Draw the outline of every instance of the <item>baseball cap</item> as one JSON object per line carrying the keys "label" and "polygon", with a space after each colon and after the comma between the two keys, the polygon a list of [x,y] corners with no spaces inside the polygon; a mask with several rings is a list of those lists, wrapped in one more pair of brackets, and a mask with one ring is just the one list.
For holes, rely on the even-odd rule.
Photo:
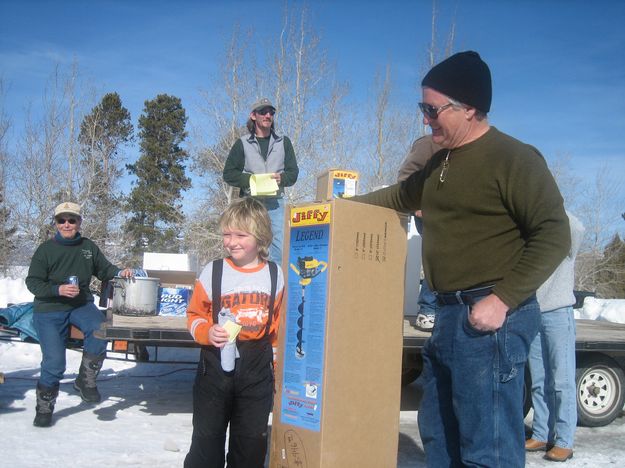
{"label": "baseball cap", "polygon": [[60,204],[55,208],[54,216],[56,217],[61,214],[72,214],[76,216],[81,217],[81,210],[80,205],[72,202],[64,202]]}
{"label": "baseball cap", "polygon": [[254,112],[258,110],[266,107],[270,107],[274,109],[275,111],[275,107],[268,98],[261,98],[252,105],[251,112]]}

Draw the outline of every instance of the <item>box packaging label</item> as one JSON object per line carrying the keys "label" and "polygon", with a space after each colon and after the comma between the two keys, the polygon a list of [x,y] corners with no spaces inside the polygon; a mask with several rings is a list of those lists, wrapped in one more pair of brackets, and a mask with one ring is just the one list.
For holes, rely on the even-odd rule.
{"label": "box packaging label", "polygon": [[162,316],[184,316],[191,297],[191,289],[187,288],[163,287],[159,289],[159,310],[158,314]]}
{"label": "box packaging label", "polygon": [[358,178],[358,173],[351,171],[335,171],[332,186],[332,198],[347,198],[355,196]]}
{"label": "box packaging label", "polygon": [[319,432],[323,403],[323,386],[324,340],[326,319],[327,276],[330,224],[330,204],[296,208],[291,210],[291,224],[289,256],[289,268],[286,280],[288,286],[284,359],[284,371],[282,377],[281,420],[292,425]]}

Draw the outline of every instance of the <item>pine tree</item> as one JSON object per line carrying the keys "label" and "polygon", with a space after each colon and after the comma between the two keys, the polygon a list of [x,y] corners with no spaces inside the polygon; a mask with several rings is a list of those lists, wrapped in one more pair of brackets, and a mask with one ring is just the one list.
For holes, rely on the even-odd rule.
{"label": "pine tree", "polygon": [[120,211],[122,198],[117,189],[117,181],[121,176],[123,172],[119,162],[120,157],[119,153],[123,145],[130,143],[133,139],[133,128],[128,110],[122,104],[120,97],[117,93],[108,93],[101,100],[82,121],[78,139],[80,144],[81,158],[81,166],[80,189],[78,198],[83,205],[83,210],[85,217],[89,222],[85,227],[85,233],[99,244],[103,245],[109,238],[110,231],[109,227]]}
{"label": "pine tree", "polygon": [[138,262],[141,252],[154,251],[177,253],[181,249],[179,236],[184,218],[181,201],[182,197],[181,192],[191,187],[191,181],[185,174],[185,163],[189,154],[180,146],[187,135],[185,128],[187,120],[186,113],[179,98],[163,94],[150,101],[146,101],[143,113],[139,119],[141,156],[135,164],[127,165],[129,172],[137,177],[128,200],[128,210],[131,214],[126,229],[132,240],[132,260]]}

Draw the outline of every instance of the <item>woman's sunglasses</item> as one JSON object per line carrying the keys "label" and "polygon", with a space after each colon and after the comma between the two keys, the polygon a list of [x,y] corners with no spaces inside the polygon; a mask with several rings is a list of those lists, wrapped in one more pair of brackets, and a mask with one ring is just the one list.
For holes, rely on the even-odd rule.
{"label": "woman's sunglasses", "polygon": [[72,225],[76,224],[77,223],[77,219],[73,218],[56,218],[56,223],[60,225],[62,225],[66,223],[66,222]]}

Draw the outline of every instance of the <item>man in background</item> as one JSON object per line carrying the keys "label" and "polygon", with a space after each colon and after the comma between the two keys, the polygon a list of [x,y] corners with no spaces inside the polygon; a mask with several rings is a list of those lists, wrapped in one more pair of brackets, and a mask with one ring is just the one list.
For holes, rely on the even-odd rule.
{"label": "man in background", "polygon": [[[284,188],[294,185],[297,180],[299,171],[292,143],[287,136],[277,134],[275,128],[275,117],[276,109],[268,98],[263,98],[252,104],[249,118],[246,124],[249,134],[238,139],[231,149],[226,161],[223,172],[224,181],[231,186],[239,188],[241,197],[248,196],[253,196],[265,205],[270,217],[273,235],[273,239],[270,249],[270,259],[281,265],[282,253],[285,208],[284,199]],[[269,174],[276,181],[278,188],[277,193],[270,195],[255,195],[251,193],[250,184],[250,177],[255,174]]]}
{"label": "man in background", "polygon": [[[426,135],[414,141],[409,152],[400,166],[398,173],[398,182],[405,180],[416,171],[422,170],[433,155],[442,148],[433,142],[431,135]],[[436,298],[432,292],[428,282],[427,278],[423,277],[420,284],[418,300],[418,313],[415,322],[415,327],[422,331],[431,332],[433,328],[435,319],[437,305]],[[423,232],[423,214],[421,209],[414,212],[414,220],[416,229],[421,237]]]}
{"label": "man in background", "polygon": [[541,312],[541,326],[538,334],[531,344],[529,362],[532,384],[532,402],[534,410],[531,438],[525,442],[526,451],[546,451],[545,458],[552,461],[563,462],[573,457],[573,447],[577,418],[575,339],[576,333],[573,305],[575,304],[574,283],[575,259],[583,240],[584,226],[576,217],[567,212],[570,226],[571,246],[569,253],[551,276],[537,291],[537,298]]}

